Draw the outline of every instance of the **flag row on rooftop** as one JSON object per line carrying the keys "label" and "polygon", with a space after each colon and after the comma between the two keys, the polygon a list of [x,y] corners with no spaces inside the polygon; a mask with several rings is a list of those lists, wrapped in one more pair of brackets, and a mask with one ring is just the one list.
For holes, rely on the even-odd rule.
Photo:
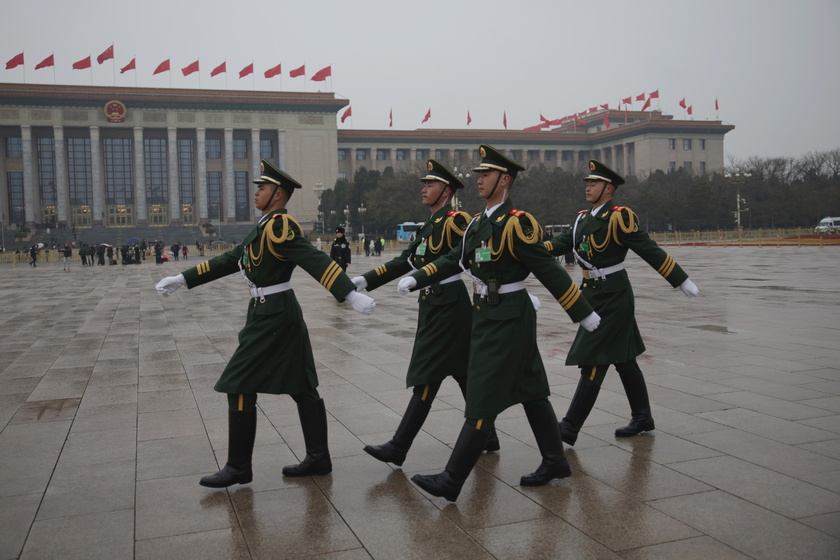
{"label": "flag row on rooftop", "polygon": [[[25,65],[24,51],[7,60],[5,68],[9,70]],[[73,70],[80,70],[91,68],[93,63],[92,56],[88,56],[71,64]],[[100,65],[109,60],[114,60],[114,46],[110,45],[106,50],[96,57],[96,62]],[[310,81],[322,81],[331,76],[331,66],[326,66],[311,76]],[[51,54],[35,65],[35,70],[56,66],[55,55]],[[186,76],[200,71],[200,61],[196,60],[181,69],[182,74]],[[155,68],[153,75],[171,71],[171,59],[167,58],[158,64]],[[271,78],[282,74],[282,65],[278,64],[263,71],[264,78]],[[227,72],[227,61],[223,61],[212,69],[209,76],[213,77]],[[243,78],[256,72],[253,61],[238,71],[239,78]],[[290,78],[306,76],[305,64],[288,71]],[[119,70],[121,74],[137,69],[135,57]]]}

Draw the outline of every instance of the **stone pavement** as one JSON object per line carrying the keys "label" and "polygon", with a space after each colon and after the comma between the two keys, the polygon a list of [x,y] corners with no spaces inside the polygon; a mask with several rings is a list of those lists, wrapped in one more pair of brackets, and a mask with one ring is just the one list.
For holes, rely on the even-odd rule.
{"label": "stone pavement", "polygon": [[[154,292],[155,281],[200,261],[84,268],[76,261],[68,274],[59,266],[0,266],[0,559],[263,559],[315,557],[338,560],[412,558],[488,559],[492,558],[741,559],[840,558],[840,256],[835,248],[667,248],[701,289],[701,296],[690,301],[634,256],[627,261],[637,296],[638,320],[649,351],[639,359],[648,381],[657,431],[631,439],[615,439],[613,429],[625,424],[630,414],[618,377],[612,370],[576,446],[566,450],[574,475],[541,488],[519,488],[518,480],[541,460],[521,406],[498,417],[501,452],[482,456],[456,504],[424,494],[409,481],[413,473],[441,471],[462,424],[463,402],[455,382],[446,382],[402,469],[379,463],[361,450],[365,443],[381,443],[392,436],[410,396],[403,380],[412,345],[416,308],[415,298],[398,296],[392,284],[375,291],[377,313],[365,317],[338,303],[301,269],[292,279],[309,327],[329,419],[333,474],[318,478],[286,479],[279,470],[304,456],[303,442],[294,402],[287,396],[260,395],[253,483],[218,491],[198,486],[199,476],[214,472],[227,456],[226,399],[211,387],[235,348],[248,297],[237,275],[162,299]],[[546,291],[531,278],[528,289],[542,299],[538,330],[556,411],[561,417],[576,386],[578,371],[563,364],[575,329]],[[354,276],[388,259],[356,256],[349,272]]]}

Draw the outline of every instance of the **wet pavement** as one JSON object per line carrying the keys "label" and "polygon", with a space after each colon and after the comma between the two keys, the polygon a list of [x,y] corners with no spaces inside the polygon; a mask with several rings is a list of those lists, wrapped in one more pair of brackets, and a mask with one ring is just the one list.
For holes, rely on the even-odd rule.
{"label": "wet pavement", "polygon": [[[441,471],[462,425],[463,400],[454,381],[446,381],[402,469],[378,462],[361,447],[389,440],[411,395],[403,383],[417,316],[415,298],[398,296],[392,284],[374,291],[376,314],[366,317],[337,302],[301,269],[292,278],[309,327],[329,422],[333,474],[319,478],[283,478],[280,467],[303,459],[303,440],[294,402],[287,396],[260,395],[253,483],[219,491],[201,487],[197,480],[226,462],[227,400],[211,388],[235,348],[248,297],[238,274],[164,299],[154,291],[155,281],[201,261],[82,268],[77,260],[68,274],[58,265],[0,265],[0,539],[0,559],[177,559],[324,558],[339,560],[411,558],[740,559],[840,558],[840,255],[835,247],[668,247],[702,292],[690,301],[634,256],[627,263],[637,297],[637,315],[648,350],[639,360],[647,379],[657,430],[634,438],[615,439],[613,429],[625,425],[630,412],[618,377],[612,369],[575,447],[566,449],[573,476],[536,489],[519,487],[519,477],[534,470],[541,459],[521,406],[509,409],[497,419],[502,451],[482,457],[455,504],[426,495],[409,481],[412,474]],[[542,286],[529,278],[528,289],[542,300],[537,331],[557,413],[562,416],[576,387],[578,370],[563,365],[575,328]],[[356,276],[393,256],[356,256],[349,272]]]}

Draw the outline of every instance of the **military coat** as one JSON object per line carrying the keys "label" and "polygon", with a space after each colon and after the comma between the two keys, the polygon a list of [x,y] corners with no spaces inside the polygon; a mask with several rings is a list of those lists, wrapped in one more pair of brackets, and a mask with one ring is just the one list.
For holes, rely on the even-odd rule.
{"label": "military coat", "polygon": [[[406,381],[408,387],[439,382],[450,374],[461,383],[466,381],[470,337],[471,315],[471,304],[464,282],[459,280],[451,283],[441,284],[420,291],[417,326],[414,345]],[[448,253],[460,241],[470,217],[467,213],[454,211],[447,205],[435,212],[418,231],[414,241],[397,257],[364,274],[368,290],[373,290]]]}
{"label": "military coat", "polygon": [[[308,331],[293,289],[250,299],[245,325],[239,334],[239,344],[215,386],[216,391],[232,394],[270,393],[295,395],[317,387],[318,383]],[[300,225],[282,208],[265,217],[248,235],[242,243],[230,251],[183,272],[188,287],[192,288],[242,270],[249,283],[260,288],[288,282],[296,266],[300,266],[341,302],[356,286],[334,261],[313,246],[301,233]]]}
{"label": "military coat", "polygon": [[[606,205],[595,216],[591,210],[581,211],[574,227],[544,244],[551,254],[560,255],[575,249],[582,259],[598,269],[619,265],[624,262],[628,250],[632,250],[653,268],[675,288],[688,278],[682,268],[640,228],[638,216],[628,207]],[[624,363],[643,353],[645,349],[635,318],[634,294],[626,270],[615,272],[600,280],[586,278],[588,267],[579,262],[585,272],[581,287],[583,295],[601,317],[600,327],[592,333],[580,327],[566,361],[567,365],[591,366]]]}
{"label": "military coat", "polygon": [[[525,289],[499,295],[497,305],[478,294],[474,294],[467,386],[466,418],[492,418],[512,405],[548,397],[549,387],[536,340],[536,312]],[[461,243],[445,255],[412,274],[421,288],[457,273],[463,266],[473,278],[485,284],[493,280],[502,285],[524,281],[531,272],[548,290],[576,323],[593,312],[576,285],[542,244],[542,228],[530,214],[515,209],[509,199],[487,217],[482,213],[473,219]]]}

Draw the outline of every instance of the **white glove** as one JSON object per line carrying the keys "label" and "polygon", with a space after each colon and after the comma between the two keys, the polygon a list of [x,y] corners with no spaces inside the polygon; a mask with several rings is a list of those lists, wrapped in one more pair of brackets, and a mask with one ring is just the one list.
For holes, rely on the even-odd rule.
{"label": "white glove", "polygon": [[416,279],[410,276],[408,276],[401,279],[398,284],[397,291],[400,295],[409,295],[411,289],[415,287],[417,283]]}
{"label": "white glove", "polygon": [[346,301],[350,302],[354,310],[360,313],[369,315],[373,313],[375,307],[375,303],[374,299],[366,295],[356,291],[352,291],[345,296]]}
{"label": "white glove", "polygon": [[691,298],[696,296],[699,294],[699,290],[697,287],[690,279],[686,279],[683,283],[679,285],[679,289],[688,297]]}
{"label": "white glove", "polygon": [[589,332],[592,332],[597,329],[601,321],[601,317],[597,313],[593,311],[589,316],[580,321],[580,325]]}
{"label": "white glove", "polygon": [[361,276],[358,276],[351,279],[352,281],[355,285],[357,290],[362,290],[366,289],[368,284],[365,278]]}
{"label": "white glove", "polygon": [[541,304],[539,298],[529,293],[528,294],[528,295],[534,308],[535,312],[539,311],[541,308]]}
{"label": "white glove", "polygon": [[185,279],[182,273],[181,275],[165,277],[156,284],[156,289],[159,294],[166,297],[173,293],[185,283]]}

